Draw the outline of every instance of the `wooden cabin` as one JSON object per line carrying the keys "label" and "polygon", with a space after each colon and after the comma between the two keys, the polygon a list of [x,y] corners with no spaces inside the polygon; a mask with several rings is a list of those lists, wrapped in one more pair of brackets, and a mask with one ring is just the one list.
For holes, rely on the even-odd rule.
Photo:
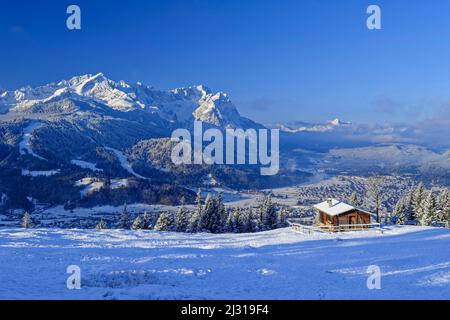
{"label": "wooden cabin", "polygon": [[314,207],[317,211],[318,217],[318,227],[332,231],[338,231],[359,230],[368,229],[371,224],[371,213],[360,209],[335,199],[328,199],[327,201],[314,205]]}

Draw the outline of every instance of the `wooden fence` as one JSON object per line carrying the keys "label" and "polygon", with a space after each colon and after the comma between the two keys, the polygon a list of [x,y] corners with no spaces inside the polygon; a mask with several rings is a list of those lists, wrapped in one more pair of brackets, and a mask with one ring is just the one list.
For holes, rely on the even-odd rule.
{"label": "wooden fence", "polygon": [[308,234],[311,234],[315,232],[335,233],[357,231],[364,231],[372,229],[376,229],[383,233],[382,225],[378,223],[362,224],[350,224],[335,226],[318,226],[306,225],[294,220],[288,220],[288,224],[296,231]]}

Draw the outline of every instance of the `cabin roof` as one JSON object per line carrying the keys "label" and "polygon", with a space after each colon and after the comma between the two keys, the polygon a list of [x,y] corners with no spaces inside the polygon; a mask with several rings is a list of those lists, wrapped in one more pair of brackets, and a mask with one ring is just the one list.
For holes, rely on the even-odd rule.
{"label": "cabin roof", "polygon": [[335,199],[331,199],[332,204],[330,208],[327,200],[318,204],[314,205],[313,207],[325,213],[330,216],[337,216],[351,211],[356,210],[366,213],[371,214],[371,213],[360,209]]}

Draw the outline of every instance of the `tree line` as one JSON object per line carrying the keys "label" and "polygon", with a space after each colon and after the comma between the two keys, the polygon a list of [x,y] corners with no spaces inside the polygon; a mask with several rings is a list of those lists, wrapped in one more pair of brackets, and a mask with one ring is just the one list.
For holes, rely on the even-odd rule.
{"label": "tree line", "polygon": [[[142,230],[152,229],[158,231],[169,231],[195,233],[201,232],[216,233],[242,233],[264,231],[286,226],[287,210],[279,207],[273,203],[271,197],[265,197],[256,208],[244,208],[238,206],[234,208],[226,208],[223,202],[222,194],[220,192],[213,196],[209,193],[204,200],[200,189],[197,194],[195,209],[191,211],[182,205],[176,213],[168,212],[162,212],[156,220],[156,222],[152,225],[150,216],[146,213],[139,215],[132,221],[131,217],[125,205],[119,221],[119,228],[123,229]],[[103,219],[97,224],[97,229],[105,229],[108,227]]]}
{"label": "tree line", "polygon": [[[450,228],[450,191],[446,188],[439,190],[427,189],[423,182],[419,182],[416,186],[399,198],[392,210],[392,214],[385,216],[384,223],[405,224],[414,224],[424,226],[443,225]],[[366,199],[375,213],[377,222],[381,222],[381,209],[383,201],[389,196],[386,192],[382,177],[371,177],[368,181],[366,188]],[[362,205],[362,201],[360,201],[356,192],[353,192],[348,200],[351,205],[358,207]]]}
{"label": "tree line", "polygon": [[397,224],[405,224],[411,221],[423,226],[431,226],[438,223],[443,223],[446,227],[450,227],[450,192],[447,188],[443,189],[438,193],[432,190],[427,189],[422,182],[421,182],[407,194],[398,200],[393,212],[392,217],[393,222]]}
{"label": "tree line", "polygon": [[[120,229],[144,230],[168,231],[194,233],[202,232],[215,233],[241,233],[256,232],[270,230],[286,226],[288,212],[286,208],[277,206],[269,195],[265,197],[253,208],[243,207],[237,206],[233,208],[226,208],[223,201],[222,195],[220,192],[213,196],[209,193],[204,200],[200,189],[197,193],[196,201],[194,209],[189,209],[182,205],[176,213],[170,212],[162,212],[157,217],[146,212],[139,214],[133,219],[125,203],[116,227]],[[34,224],[29,213],[25,212],[22,221],[21,226],[25,228],[33,228]],[[99,230],[110,229],[108,222],[101,218],[95,228]]]}

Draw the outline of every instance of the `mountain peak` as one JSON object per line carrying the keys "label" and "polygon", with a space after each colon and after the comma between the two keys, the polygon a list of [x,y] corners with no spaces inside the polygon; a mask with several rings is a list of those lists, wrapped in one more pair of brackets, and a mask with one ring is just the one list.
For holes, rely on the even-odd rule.
{"label": "mountain peak", "polygon": [[343,121],[339,118],[336,118],[328,122],[330,125],[338,127],[338,126],[347,125],[351,125],[351,122],[347,122]]}
{"label": "mountain peak", "polygon": [[337,126],[341,125],[341,122],[339,118],[336,118],[328,122],[332,125]]}
{"label": "mountain peak", "polygon": [[0,114],[12,110],[16,112],[29,112],[33,109],[37,112],[43,108],[46,103],[57,103],[67,98],[85,103],[95,102],[120,112],[141,111],[156,114],[161,118],[172,122],[176,121],[183,125],[188,124],[194,120],[198,120],[222,127],[247,127],[252,126],[263,127],[241,116],[236,108],[225,92],[212,92],[209,88],[202,84],[170,90],[157,90],[140,83],[130,85],[124,81],[113,81],[106,77],[103,72],[93,74],[87,74],[75,76],[67,80],[63,80],[58,83],[52,83],[39,87],[28,87],[0,94]]}
{"label": "mountain peak", "polygon": [[205,86],[201,84],[199,85],[197,85],[196,88],[199,92],[200,91],[203,95],[210,94],[212,92],[210,88]]}
{"label": "mountain peak", "polygon": [[96,83],[100,83],[104,82],[107,83],[116,84],[116,82],[108,78],[101,72],[94,74],[86,74],[75,76],[67,80],[62,80],[56,85],[61,86],[67,86],[74,87],[87,82]]}

